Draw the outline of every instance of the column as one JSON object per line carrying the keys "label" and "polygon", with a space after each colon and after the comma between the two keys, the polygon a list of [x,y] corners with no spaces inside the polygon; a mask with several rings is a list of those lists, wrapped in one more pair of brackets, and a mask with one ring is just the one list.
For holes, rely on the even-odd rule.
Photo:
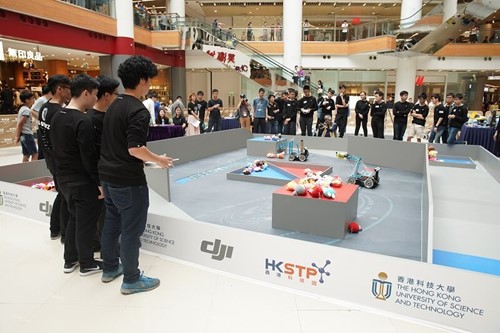
{"label": "column", "polygon": [[[284,45],[283,64],[287,69],[293,70],[296,65],[301,66],[301,51],[302,29],[302,0],[290,0],[283,3],[283,41]],[[291,80],[291,77],[287,77],[288,80]]]}
{"label": "column", "polygon": [[457,13],[457,0],[444,0],[443,3],[443,18],[442,23],[446,22],[446,21]]}
{"label": "column", "polygon": [[423,4],[423,0],[403,0],[401,10],[401,28],[406,28],[411,26],[417,21],[421,18],[421,13],[422,13],[421,9]]}
{"label": "column", "polygon": [[115,54],[108,56],[101,56],[99,59],[100,71],[102,75],[106,75],[118,79],[117,73],[119,65],[131,56],[135,54],[134,39],[133,5],[131,0],[121,0],[120,5],[116,5],[117,36],[115,43]]}
{"label": "column", "polygon": [[[174,100],[178,96],[182,96],[184,100],[184,104],[187,108],[188,101],[186,99],[187,94],[186,93],[186,69],[182,67],[171,67],[170,70],[171,94],[171,99]],[[207,100],[211,97],[211,92],[209,92],[204,94]]]}
{"label": "column", "polygon": [[185,14],[185,4],[184,0],[170,0],[169,2],[168,9],[168,13],[173,14],[178,14],[181,19],[184,19],[186,15]]}
{"label": "column", "polygon": [[396,82],[395,101],[399,101],[399,93],[404,90],[408,91],[408,97],[413,99],[413,102],[416,102],[415,91],[416,64],[417,57],[399,57],[398,60],[398,64],[396,74]]}

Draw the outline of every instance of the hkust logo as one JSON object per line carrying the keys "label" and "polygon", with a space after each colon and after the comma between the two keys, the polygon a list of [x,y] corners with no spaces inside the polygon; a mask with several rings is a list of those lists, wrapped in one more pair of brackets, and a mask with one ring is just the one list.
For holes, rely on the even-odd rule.
{"label": "hkust logo", "polygon": [[205,240],[201,242],[201,247],[200,249],[202,252],[212,254],[211,258],[214,260],[221,261],[227,258],[232,258],[233,251],[234,247],[222,244],[221,239],[215,239],[215,242]]}
{"label": "hkust logo", "polygon": [[326,267],[332,263],[328,260],[322,265],[312,262],[310,266],[296,263],[282,261],[266,258],[265,261],[265,271],[266,275],[271,275],[272,273],[278,278],[285,278],[292,281],[294,280],[300,283],[307,283],[315,286],[325,283],[325,278],[331,276],[330,272],[326,270]]}
{"label": "hkust logo", "polygon": [[386,281],[388,277],[388,275],[384,272],[380,272],[378,275],[378,279],[373,279],[372,282],[372,293],[375,297],[376,299],[385,301],[386,300],[391,296],[392,290],[392,283],[388,281]]}

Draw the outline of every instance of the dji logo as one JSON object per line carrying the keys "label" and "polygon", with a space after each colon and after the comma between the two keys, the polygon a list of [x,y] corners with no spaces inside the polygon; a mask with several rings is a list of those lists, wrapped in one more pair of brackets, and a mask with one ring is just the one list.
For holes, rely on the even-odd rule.
{"label": "dji logo", "polygon": [[39,211],[45,213],[45,214],[47,217],[51,216],[52,209],[52,205],[48,202],[47,201],[43,203],[40,203],[39,206]]}
{"label": "dji logo", "polygon": [[207,241],[202,241],[201,244],[201,248],[200,248],[202,252],[212,254],[211,258],[218,261],[222,261],[225,258],[232,258],[233,248],[234,247],[221,244],[221,240],[217,239],[216,238],[215,242]]}

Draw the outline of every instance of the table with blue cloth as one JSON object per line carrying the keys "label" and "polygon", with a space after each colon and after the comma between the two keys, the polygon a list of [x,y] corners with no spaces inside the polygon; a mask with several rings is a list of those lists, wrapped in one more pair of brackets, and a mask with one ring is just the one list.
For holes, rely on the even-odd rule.
{"label": "table with blue cloth", "polygon": [[495,132],[495,127],[474,127],[468,126],[464,124],[461,130],[460,140],[465,141],[470,145],[480,145],[498,157],[500,153],[495,151],[495,143],[493,139]]}
{"label": "table with blue cloth", "polygon": [[222,120],[221,130],[227,130],[231,129],[240,128],[240,124],[239,119],[233,118],[226,118]]}
{"label": "table with blue cloth", "polygon": [[148,137],[147,141],[153,141],[166,139],[178,137],[182,137],[184,134],[184,129],[179,125],[162,125],[158,126],[150,126],[149,128]]}

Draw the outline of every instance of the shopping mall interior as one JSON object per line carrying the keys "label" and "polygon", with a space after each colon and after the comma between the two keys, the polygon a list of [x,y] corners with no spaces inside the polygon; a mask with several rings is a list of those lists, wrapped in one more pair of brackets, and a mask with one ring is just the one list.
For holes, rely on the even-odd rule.
{"label": "shopping mall interior", "polygon": [[[500,231],[500,162],[493,138],[494,127],[484,128],[476,124],[494,124],[500,103],[500,0],[290,0],[232,1],[184,0],[0,0],[0,244],[0,257],[8,269],[0,280],[0,327],[7,332],[59,331],[116,330],[131,332],[140,329],[179,332],[309,332],[326,331],[359,332],[500,332],[500,320],[496,312],[496,297],[500,295],[500,254],[495,237]],[[38,98],[50,75],[62,74],[72,78],[79,74],[118,78],[117,68],[134,54],[150,58],[159,70],[150,87],[167,106],[180,95],[186,103],[189,95],[203,90],[207,101],[215,88],[223,102],[223,131],[193,136],[173,135],[171,130],[151,127],[148,145],[153,152],[180,158],[174,169],[147,170],[150,198],[147,234],[161,233],[162,241],[150,242],[143,236],[139,268],[162,280],[159,290],[130,296],[119,294],[120,281],[102,284],[98,275],[87,277],[62,272],[63,244],[49,238],[48,221],[55,193],[29,187],[30,183],[52,180],[43,160],[21,164],[21,146],[15,141],[18,101],[3,92],[31,90]],[[404,89],[415,102],[421,94],[462,94],[470,117],[479,117],[470,130],[461,134],[469,144],[458,147],[436,143],[436,151],[449,159],[445,166],[428,162],[428,136],[433,127],[430,115],[422,143],[393,141],[392,117],[387,116],[384,140],[365,138],[354,136],[355,112],[350,112],[345,138],[286,136],[289,154],[304,140],[310,157],[305,166],[273,165],[278,174],[302,174],[304,168],[332,167],[331,173],[347,181],[352,166],[347,159],[337,159],[339,151],[361,156],[369,167],[381,167],[381,185],[370,190],[360,185],[356,192],[354,219],[364,228],[359,234],[341,232],[341,236],[309,230],[277,227],[277,185],[266,180],[238,181],[229,177],[260,156],[250,154],[250,145],[262,139],[243,130],[235,116],[240,94],[252,101],[263,87],[268,95],[293,88],[301,92],[303,84],[294,67],[302,67],[314,97],[344,85],[351,111],[363,91],[371,103],[377,91],[396,102]],[[304,219],[329,220],[316,205]],[[293,203],[285,209],[293,217]]]}

